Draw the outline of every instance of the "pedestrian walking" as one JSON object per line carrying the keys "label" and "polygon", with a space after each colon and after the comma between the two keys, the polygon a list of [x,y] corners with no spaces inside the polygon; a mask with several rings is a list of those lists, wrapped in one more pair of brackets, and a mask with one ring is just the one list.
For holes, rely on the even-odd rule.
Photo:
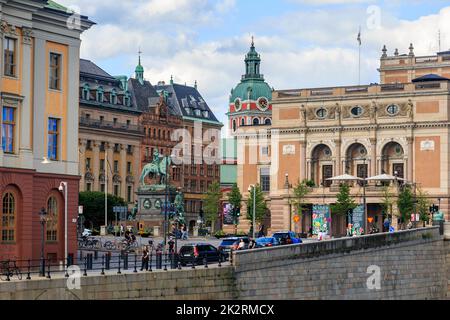
{"label": "pedestrian walking", "polygon": [[390,221],[388,217],[386,217],[383,224],[384,232],[389,232],[390,228]]}
{"label": "pedestrian walking", "polygon": [[141,271],[145,270],[144,269],[148,271],[149,263],[149,247],[147,246],[145,246],[143,250],[142,257]]}
{"label": "pedestrian walking", "polygon": [[170,239],[168,243],[169,247],[169,253],[174,253],[174,247],[175,243],[172,236],[171,238],[170,236]]}
{"label": "pedestrian walking", "polygon": [[261,226],[258,233],[258,237],[261,238],[259,237],[263,237],[265,236],[264,229],[264,225],[261,225]]}

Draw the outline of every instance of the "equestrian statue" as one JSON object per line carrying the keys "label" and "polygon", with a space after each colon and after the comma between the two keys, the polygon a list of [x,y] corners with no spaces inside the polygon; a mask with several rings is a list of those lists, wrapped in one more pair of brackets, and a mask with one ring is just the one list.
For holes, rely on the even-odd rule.
{"label": "equestrian statue", "polygon": [[168,168],[170,168],[171,163],[171,159],[169,156],[160,158],[159,151],[155,149],[152,162],[145,165],[143,168],[140,178],[140,183],[142,187],[146,187],[145,179],[148,175],[152,180],[158,176],[159,176],[159,185],[161,186],[166,185],[168,180],[169,172]]}

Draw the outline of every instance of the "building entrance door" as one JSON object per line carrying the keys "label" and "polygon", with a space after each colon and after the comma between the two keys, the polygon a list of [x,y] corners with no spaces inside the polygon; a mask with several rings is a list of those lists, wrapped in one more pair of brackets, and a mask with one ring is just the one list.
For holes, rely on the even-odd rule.
{"label": "building entrance door", "polygon": [[322,180],[323,184],[325,187],[329,187],[331,185],[331,181],[327,180],[328,179],[333,177],[333,166],[331,165],[323,165],[322,168]]}
{"label": "building entrance door", "polygon": [[392,173],[395,177],[395,172],[397,172],[397,177],[402,178],[404,178],[404,164],[402,163],[394,163],[393,166],[393,171]]}

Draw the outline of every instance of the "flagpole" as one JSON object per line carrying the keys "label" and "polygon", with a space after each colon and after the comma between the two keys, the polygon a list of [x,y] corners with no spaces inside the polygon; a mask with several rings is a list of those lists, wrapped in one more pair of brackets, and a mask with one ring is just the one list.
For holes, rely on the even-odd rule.
{"label": "flagpole", "polygon": [[359,48],[358,65],[358,85],[361,85],[361,26],[359,29],[358,38]]}

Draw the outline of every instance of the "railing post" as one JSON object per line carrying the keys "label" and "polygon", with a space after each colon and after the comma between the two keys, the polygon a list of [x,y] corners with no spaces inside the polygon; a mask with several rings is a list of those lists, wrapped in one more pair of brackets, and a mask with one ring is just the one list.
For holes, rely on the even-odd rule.
{"label": "railing post", "polygon": [[67,278],[69,277],[68,270],[68,260],[70,259],[66,258],[65,263],[64,270],[65,268],[65,277]]}
{"label": "railing post", "polygon": [[168,252],[164,253],[164,271],[165,271],[169,270],[167,268],[167,253]]}
{"label": "railing post", "polygon": [[29,258],[28,263],[28,269],[27,278],[25,279],[30,280],[31,280],[31,261]]}
{"label": "railing post", "polygon": [[102,266],[101,275],[105,275],[104,269],[105,259],[105,255],[103,255],[102,258]]}
{"label": "railing post", "polygon": [[10,274],[9,261],[7,262],[8,264],[6,268],[6,281],[10,281]]}
{"label": "railing post", "polygon": [[118,270],[117,274],[121,274],[121,254],[119,254],[118,259],[119,259],[118,264]]}
{"label": "railing post", "polygon": [[181,264],[181,262],[179,258],[178,254],[176,254],[177,256],[177,266],[178,270],[181,270],[182,269]]}
{"label": "railing post", "polygon": [[150,263],[149,267],[149,271],[152,272],[153,271],[152,268],[152,251],[150,254],[150,258],[149,265]]}
{"label": "railing post", "polygon": [[87,257],[84,257],[84,271],[83,276],[87,276]]}
{"label": "railing post", "polygon": [[135,259],[134,260],[134,271],[132,272],[137,273],[137,255],[135,251],[134,255]]}

